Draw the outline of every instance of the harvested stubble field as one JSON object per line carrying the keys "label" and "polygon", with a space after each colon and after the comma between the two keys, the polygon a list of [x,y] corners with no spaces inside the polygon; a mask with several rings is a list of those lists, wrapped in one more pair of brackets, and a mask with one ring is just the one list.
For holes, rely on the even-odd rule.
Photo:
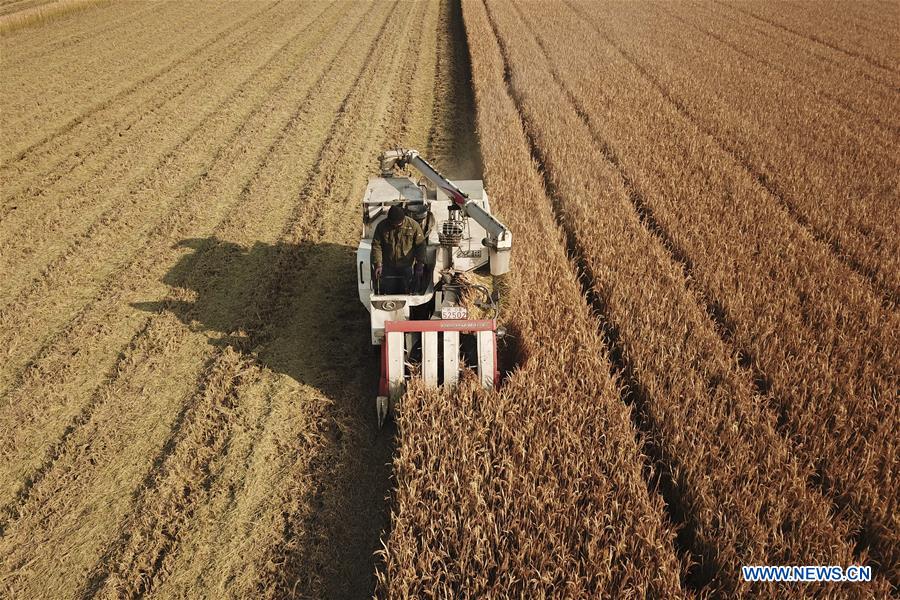
{"label": "harvested stubble field", "polygon": [[[900,198],[900,50],[897,3],[642,2],[454,0],[426,2],[51,2],[16,0],[0,3],[0,526],[0,596],[17,598],[166,597],[412,597],[888,597],[900,582],[900,353]],[[421,149],[452,177],[482,177],[517,242],[502,317],[511,334],[503,359],[513,368],[502,389],[486,393],[469,382],[450,392],[410,388],[392,431],[375,432],[373,402],[377,373],[368,345],[368,318],[356,297],[352,256],[359,232],[357,201],[380,149],[398,144]],[[740,564],[857,564],[873,565],[875,581],[867,584],[749,584],[740,580]]]}
{"label": "harvested stubble field", "polygon": [[352,263],[359,230],[358,201],[378,151],[401,142],[430,152],[443,166],[447,148],[471,141],[456,138],[459,99],[447,82],[456,79],[458,40],[446,37],[452,12],[448,2],[253,2],[113,2],[16,30],[2,37],[2,203],[0,207],[0,449],[0,596],[16,598],[157,597],[365,597],[375,586],[374,556],[387,523],[392,436],[376,432],[372,400],[377,378],[368,345],[367,316],[357,300]]}

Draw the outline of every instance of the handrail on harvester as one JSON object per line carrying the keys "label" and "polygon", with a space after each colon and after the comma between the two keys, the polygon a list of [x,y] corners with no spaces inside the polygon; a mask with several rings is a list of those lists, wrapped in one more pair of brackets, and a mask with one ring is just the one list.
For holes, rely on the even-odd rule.
{"label": "handrail on harvester", "polygon": [[433,320],[411,321],[385,321],[384,326],[385,333],[394,332],[436,332],[453,331],[464,333],[479,331],[488,331],[497,329],[497,319],[482,319],[478,320],[468,319],[457,320],[441,319]]}

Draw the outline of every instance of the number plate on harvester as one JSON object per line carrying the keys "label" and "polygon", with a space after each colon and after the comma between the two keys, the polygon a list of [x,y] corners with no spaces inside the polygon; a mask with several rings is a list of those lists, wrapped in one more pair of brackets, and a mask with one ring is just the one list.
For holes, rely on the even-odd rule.
{"label": "number plate on harvester", "polygon": [[462,320],[468,318],[468,312],[465,307],[455,306],[448,307],[442,307],[441,312],[441,318],[445,320]]}

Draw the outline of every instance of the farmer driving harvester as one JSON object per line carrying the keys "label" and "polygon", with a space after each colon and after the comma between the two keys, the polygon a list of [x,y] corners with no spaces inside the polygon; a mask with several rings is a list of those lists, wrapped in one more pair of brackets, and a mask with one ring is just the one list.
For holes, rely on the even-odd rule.
{"label": "farmer driving harvester", "polygon": [[397,204],[390,208],[386,219],[377,225],[371,244],[371,253],[375,279],[379,286],[378,293],[386,295],[393,294],[408,294],[413,286],[418,287],[424,273],[426,242],[422,228],[415,220],[407,216],[403,208]]}

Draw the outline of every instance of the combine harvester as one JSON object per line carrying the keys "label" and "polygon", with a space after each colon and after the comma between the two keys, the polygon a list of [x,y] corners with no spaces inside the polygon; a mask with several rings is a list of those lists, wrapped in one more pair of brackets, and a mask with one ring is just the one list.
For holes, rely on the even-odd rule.
{"label": "combine harvester", "polygon": [[[449,181],[414,150],[397,149],[384,152],[380,158],[381,176],[371,178],[362,201],[363,233],[357,252],[357,273],[359,298],[370,313],[371,343],[381,347],[381,376],[376,404],[379,428],[393,411],[396,401],[403,394],[408,377],[419,374],[427,386],[454,385],[463,369],[474,369],[484,387],[494,387],[500,382],[497,361],[497,339],[505,333],[497,324],[497,292],[491,288],[495,278],[508,272],[512,235],[508,228],[492,215],[482,180]],[[406,216],[421,225],[425,239],[425,264],[420,278],[400,283],[406,294],[382,294],[373,269],[373,240],[378,224],[384,220],[392,206],[401,206]],[[409,164],[424,175],[427,182],[393,174]],[[490,278],[479,274],[488,266]]]}

